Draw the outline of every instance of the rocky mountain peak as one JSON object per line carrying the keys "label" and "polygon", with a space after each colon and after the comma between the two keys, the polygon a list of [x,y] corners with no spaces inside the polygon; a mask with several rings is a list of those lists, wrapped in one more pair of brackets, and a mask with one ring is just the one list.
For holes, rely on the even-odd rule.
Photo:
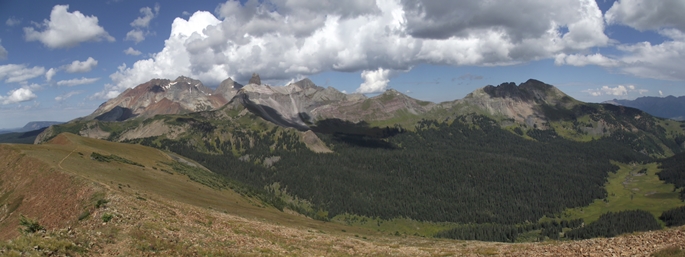
{"label": "rocky mountain peak", "polygon": [[304,78],[306,79],[303,79],[292,84],[296,85],[301,88],[306,90],[307,89],[324,89],[318,86],[308,78]]}
{"label": "rocky mountain peak", "polygon": [[401,92],[394,89],[388,89],[379,95],[372,98],[377,98],[382,99],[385,101],[386,101],[397,98],[398,99],[414,99]]}
{"label": "rocky mountain peak", "polygon": [[[511,99],[515,101],[538,103],[556,104],[562,102],[570,102],[572,99],[554,86],[545,83],[534,79],[529,79],[529,80],[517,86],[514,82],[504,83],[497,86],[489,85],[481,89],[491,98],[502,98]],[[479,94],[471,94],[471,97]]]}
{"label": "rocky mountain peak", "polygon": [[579,102],[565,94],[553,86],[537,80],[531,79],[517,86],[514,82],[504,83],[497,86],[489,85],[474,91],[460,101],[471,105],[479,109],[484,110],[493,115],[500,115],[511,118],[520,123],[524,123],[530,127],[545,128],[546,117],[543,111],[543,104],[546,108],[569,109]]}
{"label": "rocky mountain peak", "polygon": [[242,87],[242,85],[237,83],[229,77],[220,83],[220,84],[217,88],[217,90],[226,88],[227,89],[229,88],[238,89]]}
{"label": "rocky mountain peak", "polygon": [[223,81],[220,84],[214,92],[214,94],[218,95],[223,96],[226,101],[230,101],[237,93],[242,87],[243,89],[243,85],[238,83],[234,81],[230,78],[228,78]]}
{"label": "rocky mountain peak", "polygon": [[528,101],[533,99],[532,95],[526,90],[521,90],[513,81],[508,83],[503,83],[497,86],[488,85],[483,88],[483,91],[491,97],[496,98],[509,98],[521,101]]}
{"label": "rocky mountain peak", "polygon": [[199,80],[196,80],[192,78],[184,76],[180,76],[178,77],[173,81],[179,82],[183,81],[184,82],[199,82]]}
{"label": "rocky mountain peak", "polygon": [[166,79],[154,79],[127,90],[118,96],[109,100],[101,105],[97,110],[90,115],[85,117],[86,121],[92,119],[111,121],[121,121],[136,117],[150,117],[160,114],[175,114],[211,110],[222,106],[228,101],[221,96],[213,96],[214,91],[205,86],[198,80],[184,76],[180,76],[173,81]]}
{"label": "rocky mountain peak", "polygon": [[261,80],[258,74],[254,73],[253,74],[248,83],[248,84],[252,84],[261,85]]}
{"label": "rocky mountain peak", "polygon": [[402,93],[394,89],[391,88],[386,90],[381,94],[397,95],[402,94]]}

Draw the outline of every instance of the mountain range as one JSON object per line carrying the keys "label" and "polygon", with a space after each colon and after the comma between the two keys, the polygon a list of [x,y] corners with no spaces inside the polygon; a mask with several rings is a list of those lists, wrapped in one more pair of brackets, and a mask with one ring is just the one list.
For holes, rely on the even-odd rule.
{"label": "mountain range", "polygon": [[616,99],[604,102],[607,103],[631,107],[639,109],[658,117],[667,118],[677,120],[685,120],[685,96],[676,97],[671,95],[666,97],[654,97],[648,96],[644,97],[640,97],[634,100]]}
{"label": "mountain range", "polygon": [[[259,77],[256,73],[246,86],[227,78],[214,92],[199,81],[184,77],[180,77],[173,81],[156,79],[127,90],[117,97],[105,102],[92,114],[55,129],[49,129],[36,139],[36,143],[44,142],[60,132],[67,131],[90,137],[119,141],[168,134],[179,135],[188,131],[188,124],[177,124],[159,121],[154,115],[182,115],[196,112],[203,113],[203,119],[224,119],[228,116],[241,116],[246,113],[233,113],[243,109],[269,122],[285,128],[294,128],[300,131],[329,129],[337,126],[325,125],[336,120],[352,123],[364,123],[378,127],[389,127],[400,126],[411,131],[418,120],[431,119],[443,121],[470,114],[479,114],[495,119],[502,128],[523,130],[551,130],[568,139],[585,141],[628,132],[635,135],[632,144],[650,148],[637,149],[654,156],[667,156],[682,147],[683,141],[678,135],[665,135],[660,127],[669,126],[667,121],[655,118],[639,110],[607,104],[596,104],[580,102],[567,95],[555,87],[533,79],[518,85],[514,83],[504,83],[497,86],[487,86],[476,90],[462,99],[439,103],[418,100],[391,89],[377,96],[369,98],[361,94],[345,94],[331,87],[323,88],[306,79],[280,87],[259,84]],[[107,123],[111,121],[129,121],[131,125]],[[646,144],[638,141],[651,142]]]}
{"label": "mountain range", "polygon": [[0,134],[18,132],[27,132],[41,129],[49,127],[50,125],[54,125],[63,123],[65,122],[49,121],[34,121],[28,123],[24,126],[20,128],[10,129],[6,129],[0,130]]}
{"label": "mountain range", "polygon": [[[0,190],[0,204],[13,207],[0,218],[0,228],[13,228],[5,217],[20,217],[20,211],[39,217],[53,226],[72,225],[100,231],[98,245],[122,244],[115,231],[145,243],[132,249],[189,254],[192,249],[174,249],[161,242],[211,233],[213,239],[223,236],[226,223],[222,213],[282,224],[301,224],[318,234],[352,231],[366,237],[378,233],[395,237],[443,237],[452,239],[515,242],[612,237],[622,233],[655,230],[679,224],[685,185],[677,167],[660,174],[660,165],[679,163],[685,156],[685,122],[659,118],[632,107],[580,102],[553,86],[533,78],[521,84],[507,83],[482,87],[460,99],[438,103],[418,100],[392,89],[372,97],[320,87],[307,78],[282,87],[263,84],[256,73],[243,85],[228,78],[213,91],[192,78],[180,77],[174,80],[153,79],[104,102],[93,114],[48,128],[35,138],[35,145],[0,145],[0,151],[17,160],[7,167],[30,175],[9,177],[8,169],[0,169],[0,176],[13,187]],[[83,192],[105,192],[94,196],[79,192],[79,198],[68,199],[34,186],[40,181],[30,163],[43,170],[59,170],[75,181]],[[55,217],[38,212],[40,203],[33,198],[76,207],[57,212],[72,223],[57,222]],[[117,220],[117,230],[97,230],[106,226],[87,218],[95,213]],[[174,223],[181,214],[183,223],[198,207],[208,212],[195,218],[202,228]],[[146,206],[178,206],[158,213],[156,207],[140,215],[136,200]],[[112,200],[116,209],[100,210],[99,201]],[[241,227],[239,233],[256,233],[262,229]],[[192,228],[195,233],[178,235],[179,227]],[[49,188],[62,188],[67,179],[61,178]],[[146,221],[137,225],[130,218],[136,215]],[[222,224],[217,231],[212,223]],[[216,240],[204,243],[216,246]]]}

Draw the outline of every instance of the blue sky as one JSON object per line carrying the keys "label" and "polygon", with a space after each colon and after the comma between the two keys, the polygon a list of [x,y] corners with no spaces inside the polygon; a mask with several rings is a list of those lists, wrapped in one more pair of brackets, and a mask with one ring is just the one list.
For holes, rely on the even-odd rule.
{"label": "blue sky", "polygon": [[373,94],[392,88],[419,99],[437,102],[461,98],[480,87],[508,82],[522,83],[531,77],[554,85],[573,97],[582,101],[599,102],[616,98],[633,99],[642,96],[685,95],[685,9],[685,0],[648,1],[644,0],[595,1],[591,0],[463,1],[439,0],[362,0],[340,1],[327,0],[173,1],[119,0],[97,1],[11,1],[0,1],[0,128],[20,127],[30,121],[46,120],[65,121],[91,113],[102,103],[127,89],[154,78],[175,78],[182,75],[199,79],[212,88],[227,76],[244,83],[254,71],[267,83],[280,86],[307,76],[320,86],[332,86],[342,91]]}

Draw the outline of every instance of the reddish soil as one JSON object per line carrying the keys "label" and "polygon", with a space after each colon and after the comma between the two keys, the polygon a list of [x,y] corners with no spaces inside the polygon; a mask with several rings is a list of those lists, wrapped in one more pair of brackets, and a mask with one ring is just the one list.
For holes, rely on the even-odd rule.
{"label": "reddish soil", "polygon": [[[37,221],[47,229],[62,228],[70,225],[78,220],[79,215],[85,211],[85,207],[91,198],[95,190],[83,180],[56,170],[41,162],[25,155],[14,149],[10,146],[0,145],[0,168],[0,240],[13,238],[19,235],[19,220],[20,214]],[[59,143],[66,144],[66,138],[57,136],[53,141]]]}

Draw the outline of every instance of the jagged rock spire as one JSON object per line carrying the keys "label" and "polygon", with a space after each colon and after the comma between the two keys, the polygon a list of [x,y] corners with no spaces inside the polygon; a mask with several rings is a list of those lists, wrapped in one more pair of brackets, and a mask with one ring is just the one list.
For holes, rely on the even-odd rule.
{"label": "jagged rock spire", "polygon": [[252,84],[261,85],[261,80],[258,74],[254,73],[253,74],[250,80],[249,79],[249,84]]}

